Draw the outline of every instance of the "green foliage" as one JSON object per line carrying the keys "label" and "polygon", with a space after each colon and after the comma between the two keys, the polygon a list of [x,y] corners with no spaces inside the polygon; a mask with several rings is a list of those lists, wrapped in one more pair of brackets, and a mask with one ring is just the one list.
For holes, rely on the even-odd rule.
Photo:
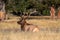
{"label": "green foliage", "polygon": [[[22,12],[28,12],[29,14],[30,10],[31,9],[35,9],[40,12],[42,11],[43,13],[44,11],[46,16],[47,14],[47,12],[42,10],[47,10],[45,9],[49,10],[49,8],[53,3],[55,6],[59,6],[57,5],[60,4],[60,0],[41,0],[43,1],[37,0],[4,0],[6,5],[6,10],[8,11],[12,11],[19,12],[17,11]],[[49,11],[48,14],[49,16]]]}
{"label": "green foliage", "polygon": [[48,10],[43,10],[43,15],[47,15],[46,16],[50,15],[50,11]]}

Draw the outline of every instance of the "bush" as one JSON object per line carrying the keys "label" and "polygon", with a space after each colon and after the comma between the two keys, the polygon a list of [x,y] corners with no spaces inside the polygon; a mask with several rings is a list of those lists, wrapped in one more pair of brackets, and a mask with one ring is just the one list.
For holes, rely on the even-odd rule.
{"label": "bush", "polygon": [[50,15],[50,11],[48,10],[43,10],[43,15],[45,16],[49,16]]}

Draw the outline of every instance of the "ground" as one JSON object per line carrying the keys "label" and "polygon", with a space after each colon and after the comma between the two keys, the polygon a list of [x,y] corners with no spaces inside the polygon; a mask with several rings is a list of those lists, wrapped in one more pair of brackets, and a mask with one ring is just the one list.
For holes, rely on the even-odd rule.
{"label": "ground", "polygon": [[[19,19],[12,18],[8,20],[3,21],[5,22],[0,22],[0,40],[60,40],[60,20],[56,20],[46,19],[28,19],[27,22],[38,26],[40,28],[40,32],[24,32],[20,31],[20,26],[21,25],[17,24],[17,22]],[[16,30],[17,30],[17,31],[16,32]]]}

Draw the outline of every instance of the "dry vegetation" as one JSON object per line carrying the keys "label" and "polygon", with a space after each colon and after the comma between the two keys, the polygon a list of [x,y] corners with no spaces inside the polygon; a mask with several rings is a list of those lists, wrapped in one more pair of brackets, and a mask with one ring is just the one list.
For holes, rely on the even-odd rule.
{"label": "dry vegetation", "polygon": [[[0,22],[0,40],[60,40],[60,20],[56,20],[44,19],[33,19],[27,20],[27,22],[38,26],[40,28],[40,32],[33,32],[35,33],[31,32],[21,32],[20,30],[20,26],[21,25],[17,24],[18,19],[10,19],[12,20],[8,19],[10,20],[5,20],[4,22]],[[17,31],[16,32],[16,30],[17,30]]]}

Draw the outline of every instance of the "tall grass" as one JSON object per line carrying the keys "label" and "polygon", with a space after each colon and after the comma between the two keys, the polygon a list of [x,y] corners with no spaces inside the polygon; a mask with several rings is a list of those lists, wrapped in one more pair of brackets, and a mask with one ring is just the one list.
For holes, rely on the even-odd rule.
{"label": "tall grass", "polygon": [[[40,28],[40,32],[24,32],[20,31],[20,26],[21,25],[17,24],[17,20],[16,22],[5,22],[7,21],[3,22],[0,22],[0,40],[60,40],[60,20],[50,20],[40,19],[36,20],[38,19],[34,19],[30,20],[27,20],[27,22],[38,26]],[[6,30],[11,29],[8,31]],[[16,30],[17,28],[17,32]]]}
{"label": "tall grass", "polygon": [[34,32],[36,33],[28,32],[15,32],[3,33],[5,32],[2,33],[1,31],[0,36],[0,40],[60,40],[60,33],[48,32],[36,32],[38,33]]}

